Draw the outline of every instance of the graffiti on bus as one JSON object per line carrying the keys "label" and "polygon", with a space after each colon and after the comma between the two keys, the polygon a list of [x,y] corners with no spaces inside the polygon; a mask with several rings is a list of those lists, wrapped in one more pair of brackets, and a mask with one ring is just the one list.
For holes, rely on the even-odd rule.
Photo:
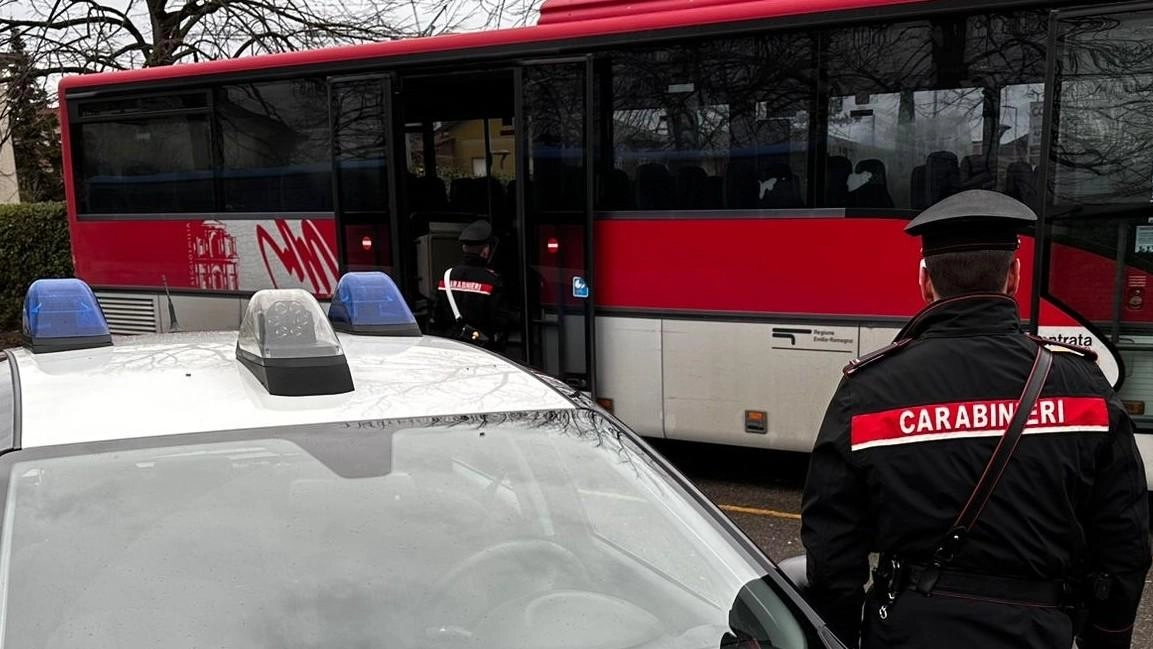
{"label": "graffiti on bus", "polygon": [[[330,295],[337,280],[338,266],[334,251],[312,220],[298,220],[298,231],[294,231],[289,221],[277,220],[275,224],[275,235],[263,225],[256,225],[256,234],[261,256],[267,276],[273,287],[279,288],[288,284],[303,284],[316,295]],[[286,275],[291,278],[286,282]]]}

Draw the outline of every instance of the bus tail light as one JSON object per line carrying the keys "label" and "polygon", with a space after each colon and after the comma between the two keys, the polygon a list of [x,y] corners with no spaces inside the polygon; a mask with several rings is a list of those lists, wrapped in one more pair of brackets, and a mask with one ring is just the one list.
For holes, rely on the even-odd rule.
{"label": "bus tail light", "polygon": [[746,410],[744,414],[745,428],[746,433],[763,434],[767,433],[767,411]]}
{"label": "bus tail light", "polygon": [[1140,416],[1145,414],[1146,406],[1145,401],[1135,401],[1127,400],[1122,402],[1128,413],[1133,416]]}

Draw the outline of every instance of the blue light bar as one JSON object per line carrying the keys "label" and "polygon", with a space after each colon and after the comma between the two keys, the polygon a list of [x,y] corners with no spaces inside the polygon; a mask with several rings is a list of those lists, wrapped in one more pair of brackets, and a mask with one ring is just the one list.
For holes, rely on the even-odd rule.
{"label": "blue light bar", "polygon": [[22,331],[26,346],[34,353],[52,352],[99,347],[113,344],[106,320],[91,288],[83,280],[71,279],[43,279],[33,282],[26,293],[22,322]]}
{"label": "blue light bar", "polygon": [[335,330],[355,334],[391,336],[420,336],[421,332],[411,311],[393,280],[384,272],[351,272],[342,276],[337,285],[330,306],[328,316]]}

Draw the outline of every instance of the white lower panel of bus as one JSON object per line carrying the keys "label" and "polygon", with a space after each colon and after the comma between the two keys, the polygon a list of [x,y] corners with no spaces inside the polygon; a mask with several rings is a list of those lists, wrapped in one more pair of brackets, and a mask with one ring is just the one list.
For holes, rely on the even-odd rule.
{"label": "white lower panel of bus", "polygon": [[[845,364],[862,353],[890,343],[898,328],[877,329],[850,325],[809,325],[598,317],[597,344],[599,395],[613,399],[616,415],[645,436],[809,452],[825,410]],[[748,432],[746,412],[762,412],[763,432]]]}

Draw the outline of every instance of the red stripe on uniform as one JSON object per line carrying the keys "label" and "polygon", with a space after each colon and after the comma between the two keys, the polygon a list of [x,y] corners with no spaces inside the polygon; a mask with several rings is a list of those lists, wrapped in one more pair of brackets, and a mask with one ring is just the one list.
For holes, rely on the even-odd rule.
{"label": "red stripe on uniform", "polygon": [[[1004,400],[956,402],[915,406],[853,416],[851,424],[851,444],[854,451],[873,447],[964,438],[1000,436],[1008,426],[1016,409],[1016,400]],[[1070,432],[1102,432],[1108,430],[1109,418],[1106,402],[1102,397],[1047,397],[1039,400],[1032,410],[1026,424],[1024,434],[1036,434]]]}
{"label": "red stripe on uniform", "polygon": [[[494,285],[486,283],[451,280],[451,287],[454,292],[464,292],[481,294],[486,295],[492,295]],[[443,279],[438,281],[438,290],[443,291],[445,290]]]}

